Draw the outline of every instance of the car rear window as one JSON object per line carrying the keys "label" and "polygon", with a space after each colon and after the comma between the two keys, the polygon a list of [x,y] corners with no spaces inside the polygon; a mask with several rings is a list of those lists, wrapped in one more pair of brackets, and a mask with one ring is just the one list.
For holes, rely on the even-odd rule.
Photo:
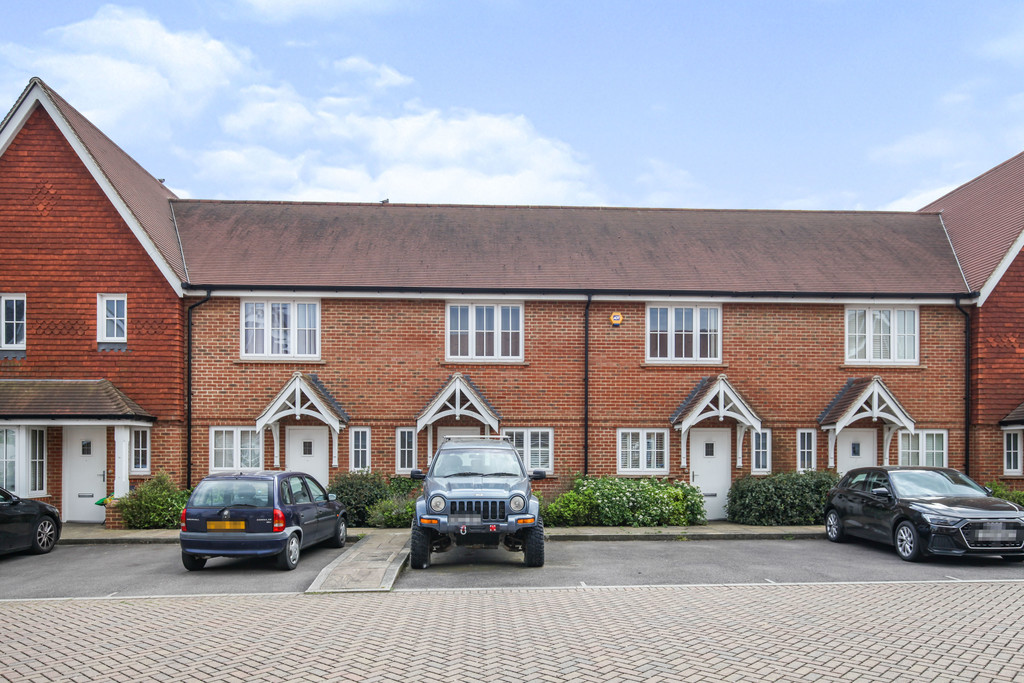
{"label": "car rear window", "polygon": [[204,480],[198,484],[192,495],[189,506],[194,507],[221,507],[244,506],[263,507],[272,505],[271,486],[272,482],[267,480]]}

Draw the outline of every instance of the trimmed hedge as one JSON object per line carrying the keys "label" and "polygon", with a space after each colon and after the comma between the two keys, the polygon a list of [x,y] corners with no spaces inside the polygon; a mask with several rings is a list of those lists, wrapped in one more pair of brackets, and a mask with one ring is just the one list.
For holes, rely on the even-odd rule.
{"label": "trimmed hedge", "polygon": [[823,524],[823,507],[826,494],[839,480],[838,474],[830,471],[812,471],[803,473],[785,472],[759,477],[747,476],[734,482],[729,492],[727,506],[727,521],[743,524],[765,526],[788,525],[810,525]]}
{"label": "trimmed hedge", "polygon": [[161,472],[137,486],[117,502],[117,509],[121,514],[125,527],[131,529],[171,529],[179,527],[182,510],[188,501],[190,490],[179,490],[168,474]]}
{"label": "trimmed hedge", "polygon": [[571,488],[543,507],[542,517],[547,526],[685,526],[706,524],[703,497],[697,488],[684,482],[671,482],[665,479],[646,478],[630,479],[611,477],[579,477]]}
{"label": "trimmed hedge", "polygon": [[389,480],[379,473],[374,472],[340,473],[332,481],[328,489],[329,493],[334,493],[347,508],[349,525],[354,527],[369,526],[384,526],[395,528],[411,525],[412,512],[408,512],[408,521],[401,522],[405,514],[405,501],[414,501],[422,487],[421,482],[405,477],[395,476]]}

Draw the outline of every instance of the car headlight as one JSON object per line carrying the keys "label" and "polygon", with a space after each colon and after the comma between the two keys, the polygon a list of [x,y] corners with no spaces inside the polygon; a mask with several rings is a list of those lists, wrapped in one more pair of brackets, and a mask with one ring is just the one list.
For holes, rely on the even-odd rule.
{"label": "car headlight", "polygon": [[515,496],[510,499],[509,506],[512,511],[517,513],[522,511],[525,508],[526,504],[525,498],[521,496]]}
{"label": "car headlight", "polygon": [[957,526],[961,522],[961,518],[937,514],[923,514],[923,516],[930,525],[951,527]]}
{"label": "car headlight", "polygon": [[445,507],[446,501],[444,497],[439,495],[436,495],[431,498],[429,502],[429,506],[433,512],[439,513],[443,511]]}

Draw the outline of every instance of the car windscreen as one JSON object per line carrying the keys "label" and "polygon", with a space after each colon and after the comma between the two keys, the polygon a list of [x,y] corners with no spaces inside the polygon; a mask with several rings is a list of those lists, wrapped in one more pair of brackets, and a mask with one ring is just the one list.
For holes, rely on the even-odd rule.
{"label": "car windscreen", "polygon": [[189,503],[189,507],[266,507],[272,505],[271,486],[272,482],[268,480],[204,480],[197,485],[192,495]]}
{"label": "car windscreen", "polygon": [[469,476],[524,476],[518,454],[514,450],[503,448],[481,448],[479,449],[456,449],[439,452],[435,459],[431,472],[434,477]]}
{"label": "car windscreen", "polygon": [[890,471],[889,476],[899,496],[909,498],[960,497],[983,497],[988,494],[984,489],[972,480],[956,471],[934,470],[906,470],[902,471]]}

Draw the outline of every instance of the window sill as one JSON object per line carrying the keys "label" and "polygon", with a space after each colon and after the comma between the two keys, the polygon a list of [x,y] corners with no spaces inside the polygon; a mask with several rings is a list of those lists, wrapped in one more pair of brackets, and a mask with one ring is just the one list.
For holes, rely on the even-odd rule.
{"label": "window sill", "polygon": [[643,478],[654,477],[662,477],[670,475],[668,468],[663,470],[635,471],[632,470],[626,471],[617,470],[616,476]]}
{"label": "window sill", "polygon": [[729,367],[729,364],[721,361],[645,361],[639,365],[644,369],[675,369],[684,368],[689,370],[696,368],[715,368],[724,369]]}
{"label": "window sill", "polygon": [[853,369],[860,371],[867,369],[884,370],[900,369],[905,370],[926,370],[928,367],[921,364],[901,363],[853,363],[845,362],[839,366],[841,370],[849,370]]}
{"label": "window sill", "polygon": [[251,358],[241,357],[232,362],[235,364],[292,364],[315,365],[327,365],[326,361],[319,358],[311,358],[307,359],[301,358],[271,358],[253,357]]}
{"label": "window sill", "polygon": [[503,366],[524,366],[528,367],[530,363],[524,360],[509,360],[483,359],[469,359],[459,360],[447,359],[438,363],[441,367],[452,366],[467,365],[482,366],[486,365]]}
{"label": "window sill", "polygon": [[0,360],[23,360],[27,358],[27,354],[26,350],[10,349],[12,350],[0,350]]}
{"label": "window sill", "polygon": [[101,352],[127,352],[128,348],[127,342],[113,342],[97,341],[97,350]]}

